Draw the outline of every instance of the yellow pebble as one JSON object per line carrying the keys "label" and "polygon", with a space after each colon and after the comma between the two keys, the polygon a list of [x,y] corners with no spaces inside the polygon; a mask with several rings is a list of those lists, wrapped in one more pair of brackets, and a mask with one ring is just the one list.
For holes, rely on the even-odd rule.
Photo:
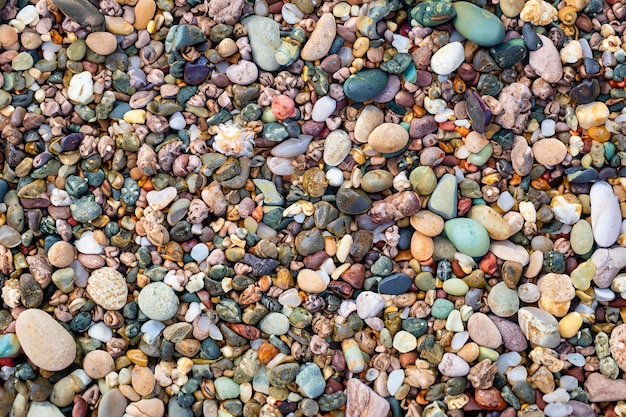
{"label": "yellow pebble", "polygon": [[128,123],[135,123],[142,124],[146,122],[146,111],[142,109],[135,109],[129,111],[124,114],[124,121]]}
{"label": "yellow pebble", "polygon": [[561,319],[559,323],[559,330],[562,338],[570,338],[575,336],[579,330],[582,325],[583,321],[581,314],[577,312],[571,312]]}
{"label": "yellow pebble", "polygon": [[132,349],[127,351],[126,357],[133,363],[140,366],[147,366],[148,362],[148,358],[146,354],[142,351],[138,349]]}

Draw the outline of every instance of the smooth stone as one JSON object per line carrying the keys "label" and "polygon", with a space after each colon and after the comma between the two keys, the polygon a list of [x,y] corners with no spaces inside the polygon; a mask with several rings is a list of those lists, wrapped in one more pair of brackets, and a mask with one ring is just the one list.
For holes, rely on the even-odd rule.
{"label": "smooth stone", "polygon": [[313,294],[319,293],[325,291],[327,287],[330,282],[330,277],[325,273],[321,271],[314,271],[310,269],[303,269],[298,272],[297,281],[298,285],[302,291]]}
{"label": "smooth stone", "polygon": [[295,381],[299,388],[300,393],[305,397],[310,398],[317,398],[323,394],[326,386],[326,382],[318,365],[314,363],[308,363],[300,366],[300,371]]}
{"label": "smooth stone", "polygon": [[335,38],[336,32],[335,18],[332,13],[324,13],[316,23],[313,31],[309,39],[305,44],[300,54],[301,58],[306,61],[315,61],[321,59],[327,55],[332,45]]}
{"label": "smooth stone", "polygon": [[323,158],[325,163],[330,166],[337,166],[345,159],[351,150],[352,144],[347,133],[343,130],[339,129],[330,133],[325,140]]}
{"label": "smooth stone", "polygon": [[510,226],[496,210],[486,205],[478,205],[472,207],[468,213],[468,217],[480,223],[487,231],[491,239],[498,240],[506,240],[512,235]]}
{"label": "smooth stone", "polygon": [[615,243],[620,234],[622,225],[622,217],[619,199],[615,194],[611,185],[603,181],[599,181],[592,185],[589,195],[589,200],[591,204],[591,225],[594,239],[598,246],[603,247],[609,247]]}
{"label": "smooth stone", "polygon": [[177,195],[177,191],[175,187],[168,187],[157,191],[155,190],[149,191],[146,196],[147,201],[150,206],[155,210],[161,210],[165,208],[175,199]]}
{"label": "smooth stone", "polygon": [[592,227],[588,221],[584,220],[580,220],[574,224],[570,233],[570,242],[572,250],[579,255],[587,254],[593,248],[594,238]]}
{"label": "smooth stone", "polygon": [[480,46],[488,47],[497,45],[503,41],[505,33],[504,26],[498,17],[492,13],[478,6],[468,2],[462,1],[452,3],[457,15],[452,20],[455,29],[464,37]]}
{"label": "smooth stone", "polygon": [[533,144],[532,148],[533,154],[537,162],[545,166],[554,166],[561,163],[565,158],[567,154],[567,149],[564,143],[557,139],[551,138],[548,138],[539,140]]}
{"label": "smooth stone", "polygon": [[456,177],[451,174],[444,174],[440,179],[437,185],[431,195],[428,201],[427,206],[429,210],[441,216],[446,220],[452,219],[457,216],[457,190],[458,186]]}
{"label": "smooth stone", "polygon": [[511,321],[495,316],[489,316],[500,332],[505,348],[513,352],[521,352],[527,349],[528,343],[523,333],[518,325]]}
{"label": "smooth stone", "polygon": [[82,0],[78,1],[74,0],[54,0],[54,4],[65,14],[75,21],[80,23],[83,27],[91,27],[93,31],[99,31],[104,30],[105,21],[103,16],[98,9],[88,1]]}
{"label": "smooth stone", "polygon": [[138,30],[142,30],[147,28],[150,21],[154,16],[157,6],[155,0],[139,0],[136,4],[134,9],[135,15],[135,20],[133,24],[134,28]]}
{"label": "smooth stone", "polygon": [[104,377],[115,369],[115,363],[111,355],[106,351],[98,349],[88,352],[83,359],[83,369],[88,376],[93,379],[100,379]]}
{"label": "smooth stone", "polygon": [[128,404],[128,401],[124,395],[117,389],[112,389],[105,392],[100,401],[98,409],[99,414],[105,415],[109,417],[123,417],[126,408]]}
{"label": "smooth stone", "polygon": [[400,151],[408,144],[409,138],[408,131],[398,124],[390,123],[383,123],[376,128],[369,134],[367,142],[376,152],[385,153],[394,153]]}
{"label": "smooth stone", "polygon": [[0,358],[10,358],[15,357],[21,354],[21,347],[19,341],[17,337],[14,333],[8,333],[0,336]]}
{"label": "smooth stone", "polygon": [[535,307],[521,307],[518,312],[518,319],[519,325],[522,331],[531,344],[552,349],[556,348],[560,343],[560,333],[558,323],[555,317],[545,311]]}
{"label": "smooth stone", "polygon": [[272,312],[263,318],[259,324],[259,329],[265,333],[269,335],[283,335],[287,333],[289,329],[290,325],[289,320],[286,316],[280,313],[276,313]]}
{"label": "smooth stone", "polygon": [[172,288],[162,282],[152,282],[144,287],[139,294],[138,301],[139,308],[149,319],[163,321],[171,319],[175,315],[178,308],[178,298]]}
{"label": "smooth stone", "polygon": [[376,170],[368,171],[361,180],[361,188],[365,191],[369,193],[375,193],[383,191],[391,188],[393,181],[394,176],[389,171],[381,169]]}
{"label": "smooth stone", "polygon": [[254,63],[263,70],[271,72],[278,70],[281,66],[276,60],[275,56],[278,49],[282,43],[280,36],[280,25],[272,19],[265,17],[252,15],[242,21],[247,30]]}
{"label": "smooth stone", "polygon": [[582,104],[576,107],[575,115],[581,128],[586,129],[596,126],[604,125],[607,120],[608,120],[610,112],[606,104],[602,102],[593,102],[588,104]]}
{"label": "smooth stone", "polygon": [[377,107],[371,104],[364,107],[357,119],[354,130],[354,135],[356,140],[361,143],[365,143],[367,142],[371,132],[378,126],[384,122],[384,113]]}
{"label": "smooth stone", "polygon": [[381,312],[385,305],[385,301],[381,295],[370,291],[363,291],[357,296],[356,301],[357,313],[359,317],[364,320],[370,318],[375,317]]}
{"label": "smooth stone", "polygon": [[501,241],[492,242],[489,247],[489,251],[493,253],[496,257],[503,260],[514,261],[519,263],[526,267],[530,261],[530,256],[524,247],[507,240]]}
{"label": "smooth stone", "polygon": [[488,231],[478,222],[468,218],[455,218],[445,222],[444,229],[446,235],[456,248],[460,252],[473,257],[479,257],[485,255],[489,249],[489,245],[490,241]]}
{"label": "smooth stone", "polygon": [[94,85],[91,73],[84,71],[77,74],[74,74],[71,79],[68,88],[68,98],[76,103],[85,105],[90,103],[94,99],[93,90]]}
{"label": "smooth stone", "polygon": [[224,400],[233,399],[239,397],[240,393],[240,388],[239,384],[235,383],[231,378],[225,377],[220,377],[215,379],[214,383],[216,392],[216,398],[220,400]]}
{"label": "smooth stone", "polygon": [[252,62],[244,60],[240,60],[237,64],[229,66],[226,71],[226,74],[230,81],[236,84],[245,85],[253,84],[252,83],[257,80],[258,76],[258,69],[256,65]]}
{"label": "smooth stone", "polygon": [[390,404],[382,397],[358,379],[352,378],[347,381],[346,398],[347,398],[345,412],[345,417],[387,417],[390,409]]}
{"label": "smooth stone", "polygon": [[595,250],[590,260],[596,268],[593,280],[597,287],[602,288],[608,288],[621,269],[626,268],[626,248],[622,247],[615,247],[610,249],[600,248]]}
{"label": "smooth stone", "polygon": [[28,413],[26,413],[26,417],[64,417],[64,415],[58,407],[48,401],[38,402],[32,401],[34,402],[30,402],[28,409]]}
{"label": "smooth stone", "polygon": [[93,51],[99,55],[103,55],[104,56],[112,54],[117,48],[117,41],[116,36],[112,34],[107,32],[94,32],[89,34],[85,40],[87,46]]}
{"label": "smooth stone", "polygon": [[329,96],[323,96],[316,101],[313,107],[311,114],[311,119],[316,122],[325,122],[331,115],[335,111],[337,103],[334,99]]}
{"label": "smooth stone", "polygon": [[517,17],[520,13],[525,3],[524,1],[514,0],[501,0],[499,3],[499,7],[504,15],[511,18]]}
{"label": "smooth stone", "polygon": [[413,281],[407,274],[401,273],[395,273],[384,278],[379,282],[378,287],[378,291],[382,294],[395,295],[407,292],[412,285]]}
{"label": "smooth stone", "polygon": [[417,340],[416,336],[409,332],[403,330],[399,330],[395,335],[393,339],[393,346],[397,351],[401,353],[405,353],[410,352],[415,350],[417,346]]}
{"label": "smooth stone", "polygon": [[444,291],[448,294],[455,296],[462,296],[466,294],[469,290],[469,286],[466,282],[461,279],[457,278],[450,278],[443,282],[443,286],[442,287]]}
{"label": "smooth stone", "polygon": [[542,35],[538,35],[538,36],[542,43],[541,47],[534,51],[529,51],[529,64],[530,66],[536,74],[549,83],[556,83],[561,80],[563,73],[563,69],[558,49],[550,39]]}
{"label": "smooth stone", "polygon": [[500,282],[493,286],[489,293],[487,301],[492,313],[499,317],[509,317],[515,314],[519,308],[519,298],[516,291],[509,288],[504,282]]}
{"label": "smooth stone", "polygon": [[363,191],[350,188],[339,188],[336,195],[336,204],[338,209],[342,212],[349,215],[355,215],[364,213],[369,210],[372,205],[372,201]]}
{"label": "smooth stone", "polygon": [[24,352],[31,362],[37,366],[48,371],[59,371],[65,369],[73,362],[76,357],[76,344],[73,338],[60,324],[44,311],[35,309],[28,309],[21,312],[16,321],[16,333],[22,348]]}
{"label": "smooth stone", "polygon": [[446,377],[463,377],[467,375],[470,371],[470,367],[468,363],[463,359],[457,355],[452,353],[445,353],[441,361],[438,366],[439,371]]}
{"label": "smooth stone", "polygon": [[348,369],[354,373],[358,373],[363,371],[366,369],[367,365],[364,359],[363,353],[360,349],[358,344],[353,338],[349,338],[343,340],[341,344],[343,354],[344,354],[346,365]]}
{"label": "smooth stone", "polygon": [[502,344],[503,340],[500,332],[494,322],[486,315],[476,311],[469,319],[467,323],[467,328],[471,339],[479,345],[493,349],[497,349]]}
{"label": "smooth stone", "polygon": [[9,248],[13,248],[19,246],[21,242],[21,237],[20,233],[10,226],[5,224],[5,225],[0,226],[0,244]]}
{"label": "smooth stone", "polygon": [[263,201],[267,205],[273,206],[283,204],[284,200],[283,196],[279,194],[274,183],[268,180],[262,179],[254,179],[253,182],[255,185],[260,190],[264,197]]}
{"label": "smooth stone", "polygon": [[462,42],[451,42],[436,51],[431,58],[430,65],[434,73],[441,75],[447,75],[455,71],[464,61],[464,48]]}
{"label": "smooth stone", "polygon": [[356,102],[364,102],[372,99],[378,95],[386,86],[388,77],[386,73],[378,69],[364,69],[348,77],[348,79],[344,82],[343,87],[345,95],[350,99]]}

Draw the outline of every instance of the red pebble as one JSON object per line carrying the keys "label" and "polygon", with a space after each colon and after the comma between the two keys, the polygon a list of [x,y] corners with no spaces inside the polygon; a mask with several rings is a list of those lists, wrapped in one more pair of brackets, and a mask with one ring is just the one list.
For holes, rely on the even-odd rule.
{"label": "red pebble", "polygon": [[297,114],[296,109],[294,101],[289,96],[283,95],[279,95],[272,100],[271,107],[273,113],[278,120],[282,120],[293,117]]}

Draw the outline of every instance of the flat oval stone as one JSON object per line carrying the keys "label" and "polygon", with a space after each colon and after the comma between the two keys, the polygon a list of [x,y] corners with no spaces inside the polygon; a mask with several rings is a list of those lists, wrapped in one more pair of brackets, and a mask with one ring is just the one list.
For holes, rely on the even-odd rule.
{"label": "flat oval stone", "polygon": [[386,73],[378,69],[364,69],[350,76],[343,84],[344,92],[347,97],[356,102],[362,102],[370,100],[377,96],[386,86],[388,77]]}
{"label": "flat oval stone", "polygon": [[380,192],[384,190],[388,189],[392,186],[393,182],[393,174],[386,170],[380,169],[369,171],[363,176],[361,182],[361,188],[365,191],[369,193],[373,193]]}
{"label": "flat oval stone", "polygon": [[368,137],[368,144],[376,151],[382,153],[394,153],[403,149],[407,144],[409,140],[409,132],[400,125],[392,123],[383,123],[372,131]]}
{"label": "flat oval stone", "polygon": [[89,34],[85,40],[88,47],[97,54],[106,56],[112,54],[116,50],[117,46],[117,41],[116,36],[112,34],[107,32],[94,32]]}
{"label": "flat oval stone", "polygon": [[337,191],[336,200],[337,208],[342,212],[349,215],[355,215],[364,213],[369,210],[372,204],[371,200],[363,191],[350,188],[341,188]]}
{"label": "flat oval stone", "polygon": [[431,62],[430,64],[432,69],[436,74],[443,75],[447,75],[455,71],[464,61],[464,50],[462,42],[452,42],[437,50],[431,58]]}
{"label": "flat oval stone", "polygon": [[411,286],[413,282],[411,278],[407,274],[401,273],[396,273],[386,277],[378,283],[378,291],[382,294],[395,295],[407,292]]}
{"label": "flat oval stone", "polygon": [[573,225],[570,235],[570,241],[571,247],[574,252],[579,255],[583,255],[588,253],[593,247],[594,240],[592,228],[591,224],[585,220],[580,220]]}
{"label": "flat oval stone", "polygon": [[287,333],[290,326],[288,318],[284,315],[280,313],[274,312],[270,313],[262,319],[259,325],[260,330],[267,334],[272,335],[283,335]]}
{"label": "flat oval stone", "polygon": [[567,148],[560,140],[553,138],[548,138],[539,140],[533,144],[532,150],[535,157],[536,161],[545,166],[554,166],[562,162],[567,154]]}
{"label": "flat oval stone", "polygon": [[327,55],[333,43],[336,33],[335,17],[331,13],[324,13],[317,22],[311,36],[302,49],[300,56],[304,61],[315,61],[321,59]]}
{"label": "flat oval stone", "polygon": [[357,119],[354,130],[354,135],[356,140],[361,143],[366,143],[371,132],[378,126],[384,122],[384,113],[377,107],[373,105],[367,105],[362,110]]}
{"label": "flat oval stone", "polygon": [[593,234],[595,242],[601,247],[609,247],[616,241],[620,234],[622,221],[619,199],[615,194],[611,185],[603,181],[599,181],[592,186],[589,194],[591,205],[591,217]]}
{"label": "flat oval stone", "polygon": [[501,334],[493,321],[486,315],[476,311],[469,319],[467,323],[467,328],[471,339],[479,345],[493,349],[497,349],[503,342]]}
{"label": "flat oval stone", "polygon": [[485,255],[489,249],[490,240],[487,230],[478,222],[472,219],[466,218],[457,218],[446,221],[444,226],[444,230],[448,238],[460,252],[473,257],[479,257]]}
{"label": "flat oval stone", "polygon": [[475,43],[480,46],[495,46],[504,40],[505,31],[504,26],[498,17],[492,13],[478,6],[468,2],[462,1],[452,3],[457,15],[451,20],[456,30],[467,39]]}
{"label": "flat oval stone", "polygon": [[457,180],[455,176],[451,174],[443,174],[428,201],[427,206],[429,210],[439,215],[447,220],[456,217],[457,213],[457,187]]}
{"label": "flat oval stone", "polygon": [[323,158],[325,163],[330,166],[338,166],[346,157],[349,154],[352,144],[347,133],[343,130],[339,129],[332,132],[327,136],[325,140]]}
{"label": "flat oval stone", "polygon": [[60,324],[44,311],[36,309],[28,309],[20,313],[16,321],[16,334],[24,352],[31,362],[37,366],[48,371],[60,371],[70,366],[76,357],[76,344],[73,338]]}

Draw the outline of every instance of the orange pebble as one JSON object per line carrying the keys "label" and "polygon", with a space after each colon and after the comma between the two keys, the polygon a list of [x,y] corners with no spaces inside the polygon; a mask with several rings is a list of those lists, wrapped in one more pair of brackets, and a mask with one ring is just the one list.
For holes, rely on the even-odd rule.
{"label": "orange pebble", "polygon": [[285,95],[279,95],[272,100],[271,107],[273,113],[277,119],[282,120],[287,118],[294,117],[297,113],[294,101],[289,97]]}
{"label": "orange pebble", "polygon": [[271,361],[279,352],[276,347],[269,343],[265,342],[259,347],[258,352],[258,357],[260,362],[265,365]]}

